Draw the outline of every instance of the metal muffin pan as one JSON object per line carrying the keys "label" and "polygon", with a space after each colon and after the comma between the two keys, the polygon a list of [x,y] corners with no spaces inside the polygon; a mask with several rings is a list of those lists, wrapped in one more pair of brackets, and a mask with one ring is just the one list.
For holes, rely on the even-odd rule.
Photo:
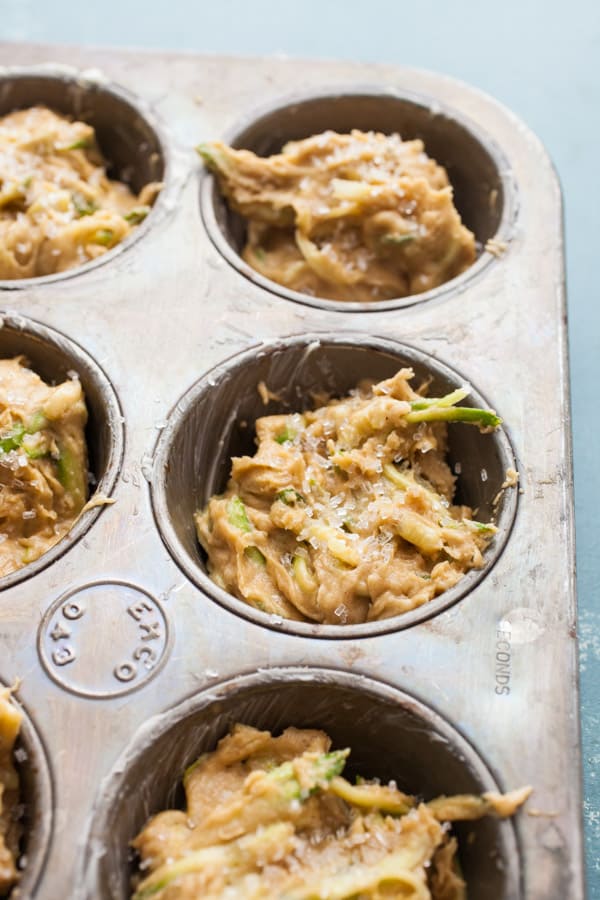
{"label": "metal muffin pan", "polygon": [[[528,808],[511,823],[482,822],[473,827],[481,857],[465,846],[472,895],[520,900],[583,897],[572,501],[561,207],[557,178],[541,145],[520,122],[487,96],[441,76],[400,68],[275,60],[261,61],[2,45],[3,61],[24,70],[45,58],[60,64],[41,71],[121,96],[123,83],[132,106],[158,132],[166,165],[164,194],[127,251],[62,276],[3,285],[4,322],[23,321],[23,336],[34,333],[80,351],[75,368],[86,387],[84,359],[101,371],[123,417],[124,446],[91,376],[92,436],[107,422],[117,448],[114,486],[102,489],[117,502],[92,516],[84,535],[38,567],[29,566],[0,595],[0,680],[22,679],[20,697],[45,747],[53,793],[51,840],[38,888],[24,879],[20,896],[51,900],[56,896],[126,898],[129,860],[126,845],[147,814],[174,797],[180,766],[214,743],[236,717],[266,727],[316,724],[353,748],[352,764],[380,777],[411,778],[406,788],[426,795],[439,789],[534,786]],[[521,486],[505,495],[500,531],[486,570],[423,621],[386,620],[385,629],[322,636],[263,619],[217,595],[207,580],[185,511],[226,476],[225,447],[249,441],[234,425],[239,402],[251,418],[266,412],[252,392],[259,372],[271,372],[313,344],[302,373],[314,379],[319,359],[346,357],[332,384],[344,390],[353,378],[389,373],[394,356],[432,367],[441,384],[467,380],[481,399],[498,409],[506,424],[496,436],[452,430],[465,493],[490,489],[507,461],[516,457]],[[413,137],[434,126],[453,143],[444,162],[470,160],[486,183],[480,190],[461,187],[459,207],[482,243],[493,236],[498,257],[484,250],[472,269],[434,293],[368,309],[291,301],[228,263],[208,218],[207,204],[216,211],[213,178],[203,175],[192,148],[197,141],[251,132],[255,107],[258,139],[286,109],[300,74],[317,107],[347,114],[352,104],[333,97],[361,97],[359,127],[402,128],[414,111]],[[466,449],[475,454],[477,477],[465,479]],[[153,762],[166,764],[154,780],[147,777]],[[185,496],[183,476],[199,475]],[[282,128],[275,143],[297,135]]]}

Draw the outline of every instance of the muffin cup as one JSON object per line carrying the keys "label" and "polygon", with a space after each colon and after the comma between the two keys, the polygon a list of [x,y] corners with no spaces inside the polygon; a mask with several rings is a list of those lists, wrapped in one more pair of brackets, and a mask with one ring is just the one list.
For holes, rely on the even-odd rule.
{"label": "muffin cup", "polygon": [[51,837],[54,800],[52,782],[44,748],[27,711],[13,697],[13,702],[24,712],[19,736],[15,748],[18,772],[20,780],[20,804],[22,808],[20,819],[23,829],[18,867],[22,872],[20,879],[9,895],[10,900],[27,900],[32,897],[43,869]]}
{"label": "muffin cup", "polygon": [[[118,399],[106,374],[94,360],[77,344],[59,332],[39,323],[13,313],[0,314],[0,358],[4,359],[22,355],[26,358],[31,368],[48,384],[62,383],[76,372],[84,391],[88,412],[88,420],[85,433],[88,450],[88,465],[99,493],[109,495],[114,486],[121,463],[124,445],[124,431],[123,418]],[[82,513],[67,534],[38,559],[0,579],[0,591],[39,572],[59,557],[88,530],[101,512],[103,507],[94,507]]]}
{"label": "muffin cup", "polygon": [[[168,157],[165,140],[153,115],[139,100],[122,87],[62,68],[42,66],[30,68],[10,68],[0,75],[0,117],[17,110],[43,104],[56,112],[87,123],[95,129],[98,145],[107,163],[107,176],[127,184],[135,194],[152,181],[165,181],[168,176]],[[23,279],[0,279],[0,289],[19,289],[68,278],[89,270],[110,260],[137,240],[151,227],[162,204],[163,188],[147,218],[132,230],[131,234],[109,251],[86,263],[58,273]]]}
{"label": "muffin cup", "polygon": [[[193,514],[206,505],[211,496],[224,490],[231,470],[231,457],[255,452],[253,423],[260,416],[301,410],[311,406],[310,395],[315,392],[344,396],[364,378],[379,380],[393,376],[403,366],[412,366],[418,383],[431,377],[430,396],[441,396],[469,381],[447,366],[415,348],[381,338],[357,334],[336,335],[314,333],[259,345],[231,358],[204,376],[186,393],[173,410],[157,444],[153,468],[152,489],[154,511],[163,540],[182,569],[203,591],[231,611],[264,625],[276,626],[279,630],[315,637],[357,638],[412,626],[444,610],[469,592],[490,571],[507,541],[518,504],[515,489],[502,490],[508,468],[517,467],[506,432],[501,427],[492,434],[482,434],[478,428],[460,423],[448,425],[450,466],[458,472],[456,502],[472,506],[484,523],[494,516],[498,531],[485,554],[485,567],[469,571],[457,585],[422,606],[395,617],[358,625],[328,625],[301,623],[270,616],[244,603],[217,586],[208,575],[205,555],[197,542]],[[261,380],[282,399],[264,405],[256,388]],[[474,389],[465,402],[478,407],[489,405]]]}
{"label": "muffin cup", "polygon": [[[237,721],[278,734],[287,726],[324,729],[332,739],[334,748],[352,748],[344,774],[351,780],[357,775],[387,782],[394,779],[400,789],[428,800],[441,794],[476,793],[500,790],[495,778],[474,747],[445,719],[411,695],[366,677],[329,669],[281,668],[241,676],[190,697],[175,708],[145,722],[100,788],[94,812],[82,876],[87,900],[127,900],[133,867],[129,844],[151,816],[164,809],[183,806],[182,778],[185,768],[204,752],[211,751]],[[456,823],[461,864],[471,900],[516,900],[520,895],[520,860],[513,822],[487,818],[474,822]]]}
{"label": "muffin cup", "polygon": [[329,130],[346,133],[354,129],[399,134],[404,140],[423,139],[426,153],[446,169],[454,194],[454,202],[464,224],[474,233],[480,252],[474,264],[461,274],[433,290],[400,298],[369,303],[338,301],[315,297],[289,289],[263,276],[244,261],[240,254],[246,239],[245,220],[229,208],[213,175],[207,172],[201,186],[201,209],[206,228],[217,249],[239,272],[261,287],[286,299],[318,308],[348,312],[373,312],[409,306],[462,289],[465,283],[479,274],[495,257],[484,249],[489,238],[506,243],[512,231],[516,208],[515,187],[507,160],[493,140],[473,123],[451,108],[430,97],[372,87],[357,87],[290,97],[271,104],[238,122],[222,139],[236,149],[248,149],[263,157],[279,152],[286,142],[305,138]]}

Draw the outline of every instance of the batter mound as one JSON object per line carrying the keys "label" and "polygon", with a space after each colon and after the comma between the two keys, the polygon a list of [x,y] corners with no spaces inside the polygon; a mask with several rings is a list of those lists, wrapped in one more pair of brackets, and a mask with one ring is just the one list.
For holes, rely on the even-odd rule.
{"label": "batter mound", "polygon": [[136,198],[126,184],[108,178],[105,171],[105,161],[96,143],[94,129],[84,122],[72,121],[41,105],[0,117],[0,279],[20,279],[57,273],[83,264],[107,252],[124,239],[144,219],[161,187],[160,183],[149,183]]}
{"label": "batter mound", "polygon": [[22,714],[10,700],[10,690],[3,687],[0,691],[0,897],[5,897],[18,879],[16,864],[18,855],[21,830],[15,814],[19,801],[19,781],[13,758],[14,746],[21,726]]}
{"label": "batter mound", "polygon": [[484,566],[483,552],[497,530],[493,524],[474,521],[470,507],[453,505],[455,479],[447,463],[447,422],[463,421],[491,431],[501,422],[493,411],[456,406],[470,391],[463,387],[443,397],[427,397],[411,388],[412,370],[403,368],[393,377],[377,384],[363,383],[350,396],[304,413],[263,417],[256,421],[256,454],[232,459],[231,477],[224,494],[212,497],[206,508],[195,515],[197,535],[208,556],[209,574],[220,587],[260,610],[292,619],[343,625],[388,618],[418,607],[456,584],[467,571]]}
{"label": "batter mound", "polygon": [[487,815],[512,816],[531,791],[526,787],[506,795],[494,794],[441,797],[426,803],[399,791],[393,783],[386,785],[357,779],[355,785],[341,777],[350,749],[330,751],[331,739],[322,731],[288,728],[276,739],[269,732],[238,724],[218,745],[217,750],[202,756],[184,774],[186,810],[167,810],[153,817],[132,843],[141,856],[141,875],[132,900],[287,900],[380,900],[397,897],[406,900],[466,900],[465,885],[456,861],[457,843],[446,823],[457,820],[475,820]]}
{"label": "batter mound", "polygon": [[216,173],[221,189],[233,209],[247,220],[247,242],[242,254],[247,263],[266,277],[294,291],[334,300],[368,302],[399,298],[433,289],[461,273],[476,260],[475,237],[463,224],[453,202],[453,193],[445,169],[427,156],[421,140],[404,141],[396,134],[354,131],[347,135],[330,131],[285,145],[280,153],[264,159],[247,150],[235,150],[219,142],[201,144],[197,149],[209,167]]}
{"label": "batter mound", "polygon": [[29,369],[23,357],[0,360],[0,576],[6,575],[38,558],[68,532],[86,502],[88,486],[87,454],[84,432],[87,414],[81,383],[75,378],[54,387],[47,384],[34,372]]}

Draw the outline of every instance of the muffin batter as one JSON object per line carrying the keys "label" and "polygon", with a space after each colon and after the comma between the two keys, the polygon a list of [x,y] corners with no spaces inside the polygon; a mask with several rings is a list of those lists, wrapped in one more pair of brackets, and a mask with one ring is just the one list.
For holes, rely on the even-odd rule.
{"label": "muffin batter", "polygon": [[456,406],[469,392],[463,387],[444,397],[428,398],[411,388],[412,370],[404,369],[380,384],[363,384],[348,397],[304,413],[269,416],[256,420],[256,454],[232,459],[231,478],[224,494],[211,498],[206,508],[196,514],[197,535],[208,556],[209,574],[219,586],[254,607],[286,618],[344,625],[391,617],[419,606],[456,584],[468,570],[484,566],[483,552],[495,533],[494,524],[473,521],[470,507],[453,505],[455,479],[446,461],[448,421],[464,421],[491,430],[501,421],[492,411]]}
{"label": "muffin batter", "polygon": [[0,279],[16,279],[47,275],[76,267],[107,252],[124,239],[147,214],[161,186],[157,183],[147,184],[137,198],[125,184],[108,178],[105,171],[105,162],[97,146],[94,129],[84,122],[73,121],[42,106],[37,106],[0,117]]}
{"label": "muffin batter", "polygon": [[19,801],[19,781],[13,758],[14,747],[21,725],[22,715],[15,705],[10,702],[10,689],[0,689],[0,896],[5,896],[18,879],[16,864],[20,834],[20,828],[14,815],[15,809]]}
{"label": "muffin batter", "polygon": [[512,815],[531,793],[528,787],[506,795],[440,797],[427,803],[399,791],[394,784],[384,785],[357,779],[355,785],[341,777],[350,749],[330,751],[331,740],[323,731],[289,728],[276,738],[268,732],[239,724],[220,742],[216,751],[201,756],[184,774],[186,810],[167,810],[153,817],[132,843],[141,856],[140,876],[133,900],[289,900],[380,900],[397,897],[406,900],[465,900],[465,884],[456,863],[457,842],[445,823],[456,820]]}
{"label": "muffin batter", "polygon": [[86,502],[88,485],[87,454],[84,432],[87,412],[80,382],[75,378],[54,387],[47,384],[28,367],[23,357],[0,360],[0,576],[6,575],[38,558],[68,532]]}
{"label": "muffin batter", "polygon": [[453,202],[453,193],[445,169],[427,156],[421,140],[404,141],[397,135],[355,131],[344,135],[330,131],[285,145],[280,153],[264,159],[247,150],[235,150],[219,142],[205,143],[197,148],[208,166],[216,173],[221,189],[233,208],[247,220],[247,242],[242,253],[246,262],[265,277],[295,291],[333,300],[369,302],[398,298],[427,291],[460,274],[475,261],[475,237],[463,224]]}

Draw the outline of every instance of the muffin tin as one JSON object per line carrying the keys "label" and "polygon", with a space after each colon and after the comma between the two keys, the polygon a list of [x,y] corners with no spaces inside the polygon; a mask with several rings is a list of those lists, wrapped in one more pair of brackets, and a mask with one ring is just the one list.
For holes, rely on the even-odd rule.
{"label": "muffin tin", "polygon": [[[571,464],[560,190],[551,163],[537,140],[512,114],[473,89],[437,75],[383,66],[112,52],[4,45],[0,85],[0,112],[41,101],[92,120],[115,171],[133,179],[162,177],[166,184],[151,214],[125,243],[92,263],[58,276],[1,284],[1,355],[23,352],[49,380],[77,370],[88,396],[91,466],[100,491],[117,502],[87,511],[69,535],[38,562],[0,581],[0,681],[23,680],[17,696],[27,712],[19,756],[26,812],[25,873],[12,898],[126,900],[131,861],[128,843],[151,813],[177,800],[182,769],[239,720],[276,730],[289,725],[324,727],[339,745],[352,746],[351,770],[398,781],[402,788],[425,794],[534,786],[528,806],[513,820],[464,824],[461,847],[471,900],[583,898]],[[227,477],[227,456],[252,445],[252,419],[303,402],[314,387],[343,392],[364,376],[385,377],[405,362],[432,374],[439,389],[467,381],[474,387],[468,402],[495,407],[505,424],[491,436],[464,425],[451,426],[450,458],[459,474],[459,497],[488,514],[511,466],[519,471],[519,487],[503,490],[498,509],[498,533],[481,571],[471,572],[455,589],[403,617],[348,628],[285,622],[238,603],[209,581],[190,515]],[[427,294],[367,306],[307,298],[266,282],[238,257],[244,225],[229,213],[191,148],[199,141],[219,137],[263,152],[326,128],[399,130],[406,138],[420,136],[455,183],[457,207],[482,244],[478,261],[460,277]],[[255,386],[263,378],[282,402],[263,407]],[[292,94],[301,76],[306,94]]]}

